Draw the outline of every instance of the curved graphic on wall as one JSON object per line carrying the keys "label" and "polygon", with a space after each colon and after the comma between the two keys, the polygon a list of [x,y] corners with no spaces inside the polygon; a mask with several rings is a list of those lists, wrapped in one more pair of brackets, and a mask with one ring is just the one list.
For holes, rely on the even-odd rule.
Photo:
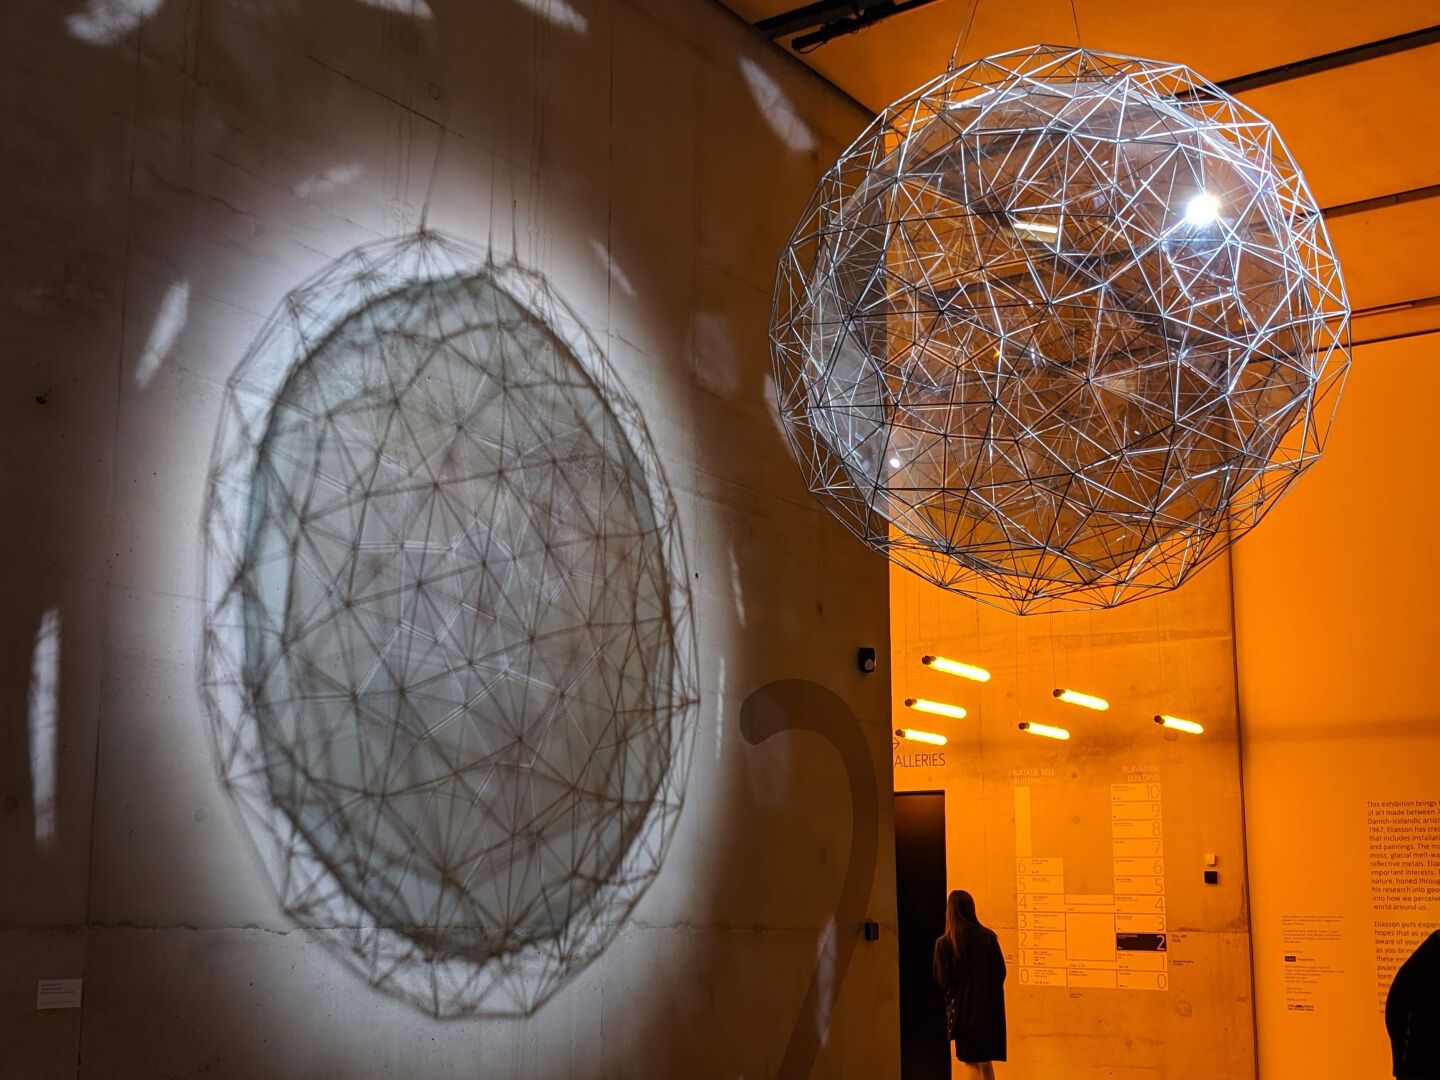
{"label": "curved graphic on wall", "polygon": [[859,936],[875,878],[879,847],[879,796],[871,751],[859,719],[838,695],[822,685],[801,678],[769,682],[746,697],[740,711],[741,736],[756,747],[785,731],[808,731],[819,735],[833,746],[846,772],[851,802],[850,854],[831,922],[824,933],[816,965],[776,1075],[777,1080],[803,1080],[812,1074],[819,1049],[826,1040],[836,998],[844,981]]}
{"label": "curved graphic on wall", "polygon": [[438,1016],[529,1014],[607,946],[659,868],[681,808],[697,685],[691,603],[673,503],[637,407],[622,390],[598,346],[540,278],[430,232],[357,249],[287,296],[228,384],[206,508],[208,614],[201,675],[225,783],[239,803],[289,916],[319,931],[375,986]]}

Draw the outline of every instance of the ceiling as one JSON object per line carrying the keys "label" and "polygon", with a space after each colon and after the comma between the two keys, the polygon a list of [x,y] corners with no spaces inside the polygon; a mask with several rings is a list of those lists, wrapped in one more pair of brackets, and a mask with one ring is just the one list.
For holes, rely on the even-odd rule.
{"label": "ceiling", "polygon": [[[1239,91],[1240,98],[1274,122],[1323,206],[1356,314],[1356,343],[1440,331],[1440,264],[1433,239],[1440,238],[1440,41],[1368,59],[1318,65],[1319,71],[1284,72],[1264,87]],[[1224,82],[1414,32],[1440,23],[1440,4],[1435,0],[1209,0],[1202,3],[1158,3],[1141,0],[1074,0],[1081,41],[1090,48],[1184,63],[1216,82]],[[973,0],[937,0],[811,50],[800,59],[869,109],[876,111],[943,71],[974,6]],[[1074,44],[1077,31],[1069,0],[978,0],[961,60],[1037,43]],[[751,23],[804,6],[805,0],[723,0]]]}

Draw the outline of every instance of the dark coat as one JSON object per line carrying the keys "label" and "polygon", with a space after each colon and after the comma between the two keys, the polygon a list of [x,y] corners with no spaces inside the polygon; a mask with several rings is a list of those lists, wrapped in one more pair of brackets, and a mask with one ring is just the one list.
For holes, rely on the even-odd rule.
{"label": "dark coat", "polygon": [[948,1035],[954,1041],[957,1060],[973,1064],[1007,1060],[1007,1035],[1003,984],[1007,974],[1001,948],[994,933],[981,926],[966,931],[963,956],[956,958],[946,937],[939,938],[935,947],[934,970],[946,1000]]}
{"label": "dark coat", "polygon": [[1440,931],[1436,931],[1422,943],[1397,972],[1386,1000],[1385,1019],[1392,1046],[1394,1075],[1402,1080],[1437,1080],[1440,1076]]}

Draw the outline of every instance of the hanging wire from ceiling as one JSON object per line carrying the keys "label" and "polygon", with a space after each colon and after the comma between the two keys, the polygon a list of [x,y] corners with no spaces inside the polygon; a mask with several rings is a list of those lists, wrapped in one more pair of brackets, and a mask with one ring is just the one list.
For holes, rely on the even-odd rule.
{"label": "hanging wire from ceiling", "polygon": [[959,62],[963,58],[964,48],[969,38],[981,0],[974,0],[969,6],[969,12],[960,32],[957,36],[946,70],[954,70]]}

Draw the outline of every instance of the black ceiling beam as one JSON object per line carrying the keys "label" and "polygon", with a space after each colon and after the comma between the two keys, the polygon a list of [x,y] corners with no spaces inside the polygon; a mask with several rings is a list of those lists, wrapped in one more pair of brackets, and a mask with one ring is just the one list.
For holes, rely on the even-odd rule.
{"label": "black ceiling beam", "polygon": [[1327,220],[1440,197],[1440,183],[1398,192],[1359,200],[1324,208],[1322,213]]}
{"label": "black ceiling beam", "polygon": [[[772,39],[819,26],[819,31],[794,38],[790,45],[798,52],[807,51],[841,35],[852,33],[890,17],[937,0],[821,0],[760,21],[754,25]],[[1220,88],[1233,95],[1440,43],[1440,24],[1274,67],[1220,82]],[[1440,197],[1440,183],[1323,208],[1322,212],[1327,220]]]}
{"label": "black ceiling beam", "polygon": [[932,4],[939,0],[822,0],[757,22],[755,26],[773,40],[799,31],[817,27],[813,32],[794,37],[789,46],[797,52],[809,51],[838,37],[857,32],[894,16]]}
{"label": "black ceiling beam", "polygon": [[[1432,26],[1222,81],[1218,84],[1226,93],[1237,94],[1440,43],[1440,26]],[[1354,201],[1323,208],[1322,214],[1328,220],[1440,197],[1440,183]]]}
{"label": "black ceiling beam", "polygon": [[793,33],[825,25],[843,17],[863,14],[866,10],[891,4],[894,0],[820,0],[801,7],[756,22],[754,26],[772,39]]}
{"label": "black ceiling beam", "polygon": [[1372,60],[1440,43],[1440,24],[1293,62],[1219,82],[1219,87],[1228,93],[1234,95]]}
{"label": "black ceiling beam", "polygon": [[1360,319],[1406,311],[1421,310],[1434,307],[1440,307],[1440,295],[1432,295],[1383,304],[1354,310],[1351,315],[1352,319]]}
{"label": "black ceiling beam", "polygon": [[839,21],[808,34],[799,36],[792,40],[791,47],[798,53],[808,52],[838,37],[858,32],[888,18],[938,2],[938,0],[893,0],[890,4],[873,8],[861,15]]}
{"label": "black ceiling beam", "polygon": [[[1432,295],[1359,309],[1352,312],[1352,323],[1369,317],[1386,315],[1400,312],[1440,308],[1440,295]],[[1440,333],[1440,325],[1420,327],[1372,337],[1354,336],[1351,345],[1355,347]]]}
{"label": "black ceiling beam", "polygon": [[1440,333],[1440,326],[1423,328],[1370,338],[1352,340],[1351,345],[1352,349],[1364,346],[1431,335]]}
{"label": "black ceiling beam", "polygon": [[[1234,95],[1433,45],[1440,44],[1440,24],[1327,53],[1222,81],[1217,84],[1223,91]],[[1327,220],[1405,204],[1440,197],[1440,183],[1327,207],[1321,211]]]}

